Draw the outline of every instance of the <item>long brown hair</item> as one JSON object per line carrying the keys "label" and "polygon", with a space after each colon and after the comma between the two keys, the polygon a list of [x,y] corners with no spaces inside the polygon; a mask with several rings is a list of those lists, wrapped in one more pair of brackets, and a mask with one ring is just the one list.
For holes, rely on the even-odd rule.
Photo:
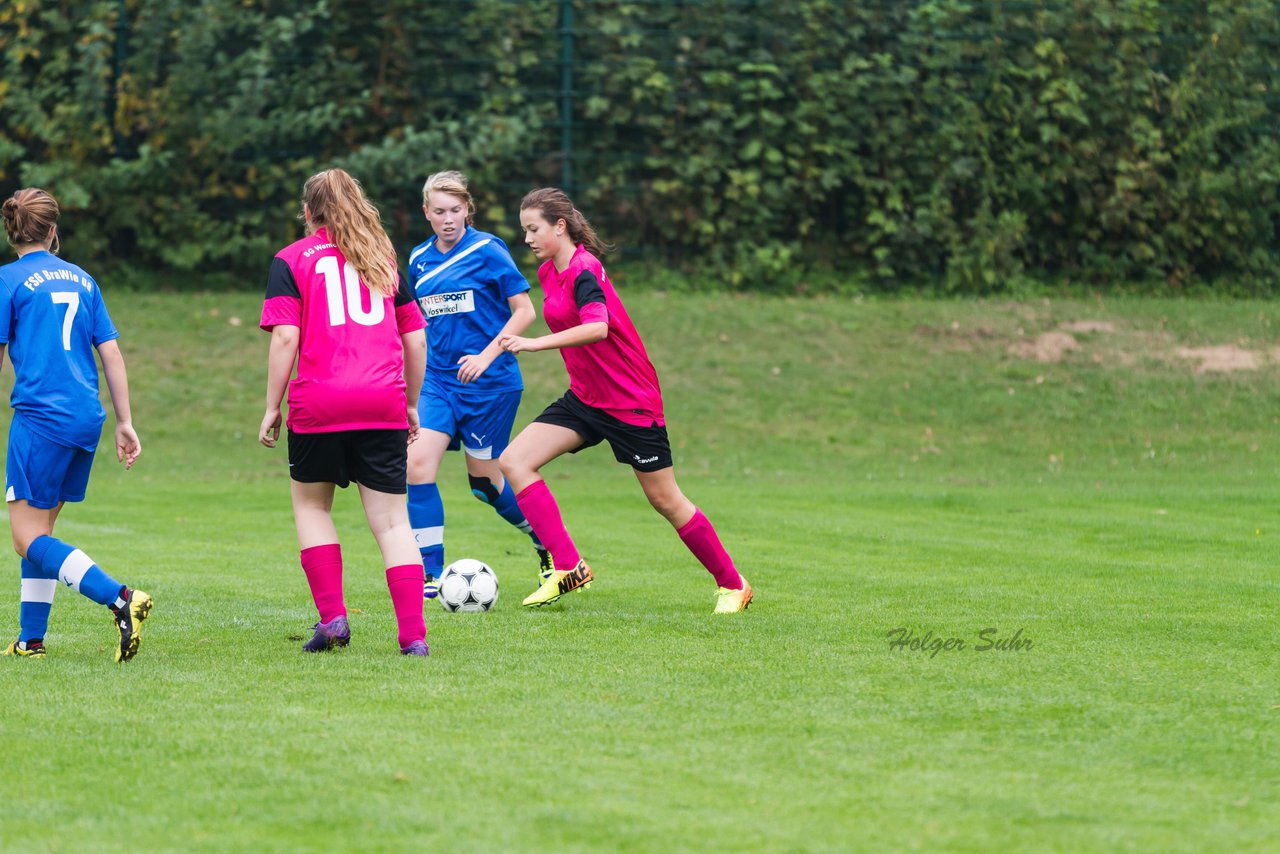
{"label": "long brown hair", "polygon": [[520,205],[520,210],[537,209],[546,221],[553,224],[561,219],[565,220],[571,240],[576,244],[581,244],[596,256],[613,252],[614,246],[603,241],[589,222],[573,204],[565,192],[557,188],[541,188],[529,192],[523,199]]}
{"label": "long brown hair", "polygon": [[429,205],[429,196],[431,192],[439,192],[453,196],[463,201],[467,207],[466,225],[474,225],[475,205],[468,187],[468,179],[462,172],[452,170],[435,173],[429,176],[423,186],[423,199],[424,205]]}
{"label": "long brown hair", "polygon": [[[15,248],[22,245],[46,243],[58,220],[60,212],[58,204],[52,195],[43,189],[31,187],[17,190],[10,198],[5,200],[1,207],[8,242]],[[55,233],[51,249],[55,254],[58,250],[58,239]]]}
{"label": "long brown hair", "polygon": [[383,226],[378,209],[368,200],[359,182],[342,169],[332,168],[313,175],[304,185],[302,199],[314,228],[325,227],[329,237],[356,270],[359,276],[371,290],[390,296],[396,292],[398,281],[394,248]]}

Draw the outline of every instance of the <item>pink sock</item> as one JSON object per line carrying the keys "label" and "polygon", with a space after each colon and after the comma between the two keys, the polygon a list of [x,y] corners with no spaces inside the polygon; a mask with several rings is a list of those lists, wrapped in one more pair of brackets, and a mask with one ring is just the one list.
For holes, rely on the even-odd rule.
{"label": "pink sock", "polygon": [[346,612],[343,596],[343,568],[340,544],[334,543],[302,549],[300,553],[301,564],[306,575],[321,622],[327,623],[339,616],[344,616]]}
{"label": "pink sock", "polygon": [[402,649],[417,641],[426,640],[426,630],[423,608],[424,569],[422,564],[412,564],[388,568],[385,573],[398,625],[398,640]]}
{"label": "pink sock", "polygon": [[713,526],[701,510],[697,509],[691,520],[677,532],[684,543],[715,579],[718,587],[736,590],[743,589],[743,580],[720,541]]}
{"label": "pink sock", "polygon": [[555,568],[562,571],[570,571],[580,562],[580,555],[564,524],[557,504],[545,481],[538,480],[519,492],[516,497],[517,503],[541,543],[551,554]]}

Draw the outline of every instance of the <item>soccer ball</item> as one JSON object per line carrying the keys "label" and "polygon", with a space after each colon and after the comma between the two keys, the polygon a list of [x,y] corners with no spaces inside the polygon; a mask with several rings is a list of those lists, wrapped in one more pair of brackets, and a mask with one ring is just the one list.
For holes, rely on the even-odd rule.
{"label": "soccer ball", "polygon": [[489,611],[497,601],[499,592],[498,580],[493,570],[485,563],[472,559],[461,559],[445,567],[439,580],[439,591],[438,598],[445,610],[451,612]]}

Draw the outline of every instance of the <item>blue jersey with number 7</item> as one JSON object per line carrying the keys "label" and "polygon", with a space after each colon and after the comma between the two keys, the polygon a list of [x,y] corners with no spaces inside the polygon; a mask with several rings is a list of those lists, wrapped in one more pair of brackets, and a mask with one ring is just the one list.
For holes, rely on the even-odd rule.
{"label": "blue jersey with number 7", "polygon": [[119,337],[105,306],[96,282],[84,270],[45,251],[34,251],[0,268],[0,344],[5,344],[16,375],[10,404],[32,427],[54,442],[93,451],[97,446],[105,413],[99,398],[98,369],[94,352],[96,346]]}

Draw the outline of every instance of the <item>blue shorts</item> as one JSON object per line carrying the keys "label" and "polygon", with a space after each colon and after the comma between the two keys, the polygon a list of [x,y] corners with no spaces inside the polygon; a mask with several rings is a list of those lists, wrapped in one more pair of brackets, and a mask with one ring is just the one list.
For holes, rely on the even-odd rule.
{"label": "blue shorts", "polygon": [[26,500],[30,506],[42,509],[51,509],[66,501],[77,502],[84,500],[94,456],[94,452],[75,447],[61,445],[31,430],[24,419],[15,413],[9,432],[6,466],[6,501]]}
{"label": "blue shorts", "polygon": [[497,459],[508,445],[522,393],[521,390],[476,393],[447,386],[435,379],[429,370],[418,405],[421,428],[436,431],[451,437],[448,450],[464,449],[468,456],[482,460]]}

